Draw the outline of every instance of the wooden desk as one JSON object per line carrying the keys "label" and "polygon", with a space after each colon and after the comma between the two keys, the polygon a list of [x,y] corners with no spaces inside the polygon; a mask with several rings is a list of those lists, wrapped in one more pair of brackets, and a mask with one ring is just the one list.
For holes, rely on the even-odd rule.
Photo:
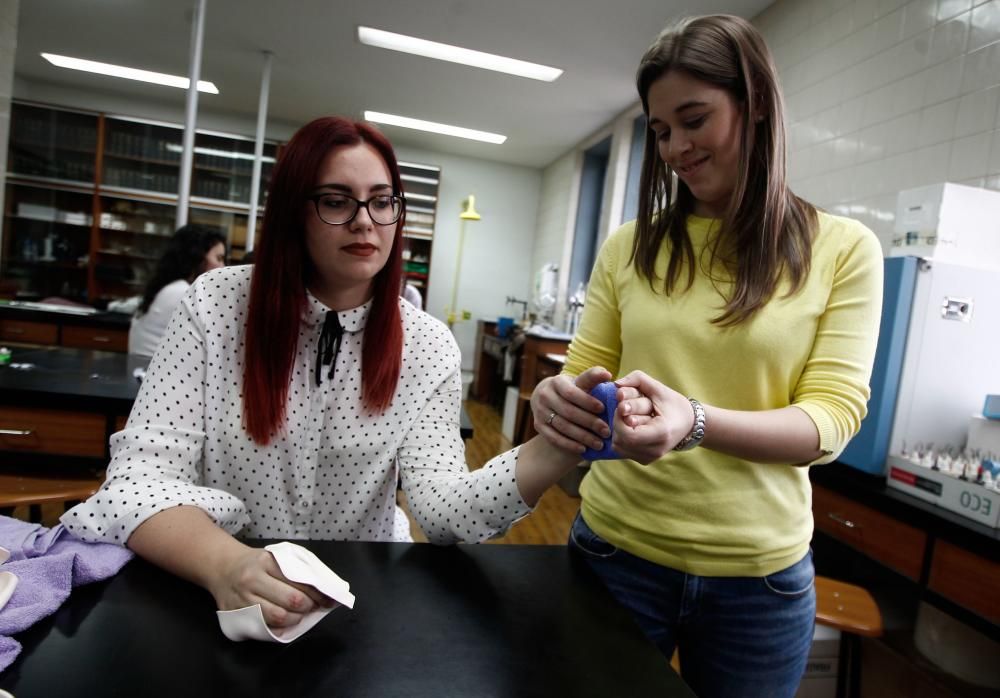
{"label": "wooden desk", "polygon": [[87,308],[87,314],[53,305],[0,300],[0,342],[8,342],[96,349],[126,353],[131,316],[122,313],[102,312]]}
{"label": "wooden desk", "polygon": [[60,347],[14,348],[11,365],[0,369],[0,427],[4,432],[0,437],[0,451],[38,457],[76,457],[92,460],[94,465],[105,466],[108,458],[108,440],[111,434],[123,427],[141,385],[132,372],[148,365],[149,358],[119,353]]}
{"label": "wooden desk", "polygon": [[218,626],[210,594],[136,558],[110,581],[74,589],[71,598],[54,614],[15,637],[25,649],[0,678],[0,687],[21,698],[66,695],[95,696],[140,694],[149,698],[184,696],[406,696],[411,698],[453,696],[541,697],[558,696],[695,696],[587,566],[564,546],[431,545],[390,543],[302,542],[348,582],[357,598],[355,609],[337,608],[305,635],[289,645],[254,642],[233,643],[224,638]]}
{"label": "wooden desk", "polygon": [[564,364],[570,338],[553,338],[528,334],[523,349],[521,363],[521,378],[519,386],[519,402],[514,431],[514,443],[519,444],[531,439],[536,433],[530,410],[530,397],[535,387],[543,379],[560,373]]}
{"label": "wooden desk", "polygon": [[474,370],[471,394],[479,401],[495,405],[502,400],[502,382],[500,378],[503,367],[503,356],[510,344],[510,337],[502,338],[496,335],[497,322],[479,319],[477,323],[476,346],[474,357]]}

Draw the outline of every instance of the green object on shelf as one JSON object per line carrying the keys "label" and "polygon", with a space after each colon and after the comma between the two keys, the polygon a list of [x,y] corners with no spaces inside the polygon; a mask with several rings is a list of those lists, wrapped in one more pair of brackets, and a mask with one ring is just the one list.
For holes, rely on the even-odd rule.
{"label": "green object on shelf", "polygon": [[0,347],[0,365],[10,365],[12,357],[12,353],[10,349],[6,347]]}

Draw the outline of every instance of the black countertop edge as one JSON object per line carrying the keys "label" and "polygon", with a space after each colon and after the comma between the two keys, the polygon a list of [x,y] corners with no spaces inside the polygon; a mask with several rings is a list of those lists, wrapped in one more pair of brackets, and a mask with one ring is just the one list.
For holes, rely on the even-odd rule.
{"label": "black countertop edge", "polygon": [[1000,562],[1000,529],[994,529],[933,504],[888,487],[884,476],[872,475],[840,463],[810,467],[810,478],[813,484],[822,486],[928,532],[931,536],[944,540],[993,560]]}
{"label": "black countertop edge", "polygon": [[108,329],[130,329],[131,315],[115,312],[100,312],[89,315],[83,315],[8,306],[0,304],[0,318],[30,322],[39,322],[53,324],[75,326],[96,327]]}
{"label": "black countertop edge", "polygon": [[128,416],[133,406],[135,399],[134,391],[131,396],[125,395],[118,397],[111,395],[98,395],[68,392],[69,389],[55,384],[48,390],[21,388],[13,387],[3,388],[3,399],[0,404],[28,408],[38,408],[85,412],[115,416]]}

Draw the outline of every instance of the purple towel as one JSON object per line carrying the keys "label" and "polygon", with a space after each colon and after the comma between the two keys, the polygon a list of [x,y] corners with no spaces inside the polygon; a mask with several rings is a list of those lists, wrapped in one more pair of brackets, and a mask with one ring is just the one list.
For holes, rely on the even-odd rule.
{"label": "purple towel", "polygon": [[132,557],[131,551],[117,545],[85,542],[76,539],[60,524],[50,529],[0,515],[0,545],[11,552],[10,560],[0,566],[0,570],[15,574],[20,581],[9,601],[0,611],[0,671],[5,670],[21,652],[21,645],[10,636],[23,631],[38,621],[52,614],[69,597],[72,587],[106,579],[117,573]]}

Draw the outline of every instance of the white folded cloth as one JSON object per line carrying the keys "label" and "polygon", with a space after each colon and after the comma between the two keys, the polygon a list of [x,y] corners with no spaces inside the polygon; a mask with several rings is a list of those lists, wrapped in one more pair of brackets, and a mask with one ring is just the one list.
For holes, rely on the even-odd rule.
{"label": "white folded cloth", "polygon": [[[0,610],[4,607],[12,595],[18,583],[18,577],[10,572],[4,571],[0,573]],[[0,564],[7,561],[10,556],[10,552],[4,548],[0,546]]]}
{"label": "white folded cloth", "polygon": [[330,569],[314,554],[302,546],[288,542],[280,542],[265,547],[274,557],[283,575],[291,581],[312,586],[337,603],[330,608],[319,608],[306,614],[298,624],[286,628],[274,629],[267,627],[259,604],[231,611],[217,611],[220,627],[227,638],[234,641],[253,639],[267,642],[290,643],[312,628],[329,613],[340,605],[353,609],[355,598],[350,591],[350,585]]}

